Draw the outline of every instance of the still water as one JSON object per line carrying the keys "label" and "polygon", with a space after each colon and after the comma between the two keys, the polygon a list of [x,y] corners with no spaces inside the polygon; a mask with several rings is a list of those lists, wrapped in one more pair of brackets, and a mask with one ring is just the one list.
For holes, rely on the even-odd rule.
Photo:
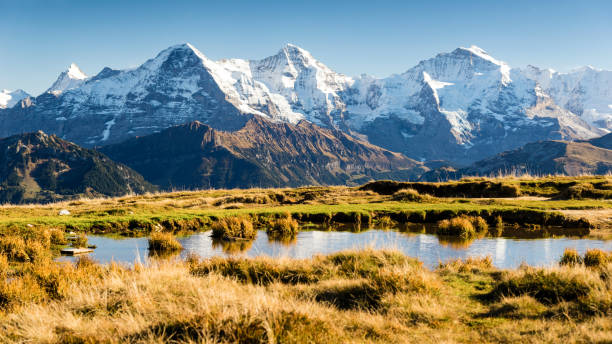
{"label": "still water", "polygon": [[[612,250],[612,241],[572,238],[517,239],[511,238],[483,238],[468,242],[450,242],[431,234],[421,234],[381,230],[370,230],[365,232],[304,231],[299,232],[295,240],[289,243],[282,243],[269,240],[265,232],[260,230],[256,239],[250,242],[218,243],[210,237],[211,231],[198,233],[178,239],[184,248],[180,256],[185,257],[191,253],[204,257],[238,255],[250,257],[261,256],[303,258],[308,258],[318,254],[327,254],[349,249],[369,248],[380,249],[397,249],[409,256],[418,258],[430,267],[435,267],[439,262],[458,258],[490,256],[495,266],[501,268],[515,268],[524,262],[533,266],[547,266],[555,264],[566,248],[575,248],[581,255],[588,249],[596,248],[606,250]],[[89,243],[98,246],[90,256],[101,263],[107,263],[112,261],[130,264],[136,262],[146,263],[148,256],[148,238],[113,238],[93,235],[88,237]],[[58,260],[74,260],[74,257],[62,257]]]}

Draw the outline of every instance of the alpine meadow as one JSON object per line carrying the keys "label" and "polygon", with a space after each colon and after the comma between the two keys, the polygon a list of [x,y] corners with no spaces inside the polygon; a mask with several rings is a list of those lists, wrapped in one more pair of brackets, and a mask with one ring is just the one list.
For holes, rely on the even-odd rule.
{"label": "alpine meadow", "polygon": [[0,0],[0,87],[0,139],[0,343],[612,343],[612,72],[610,3],[596,0],[585,3],[512,1],[418,2],[313,1],[306,3],[227,1],[152,1]]}

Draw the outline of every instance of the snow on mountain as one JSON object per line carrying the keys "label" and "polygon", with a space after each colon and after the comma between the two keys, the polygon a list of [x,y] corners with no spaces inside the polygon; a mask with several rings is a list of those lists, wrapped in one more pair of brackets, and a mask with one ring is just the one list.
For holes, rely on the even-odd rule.
{"label": "snow on mountain", "polygon": [[171,126],[197,120],[222,130],[238,130],[253,114],[273,120],[294,123],[306,120],[322,126],[343,130],[368,139],[373,143],[418,159],[445,159],[467,163],[535,140],[558,139],[588,139],[605,133],[592,125],[606,128],[612,112],[612,89],[610,72],[586,69],[566,74],[535,68],[513,69],[479,47],[459,48],[423,61],[403,73],[380,79],[365,75],[353,78],[334,72],[303,49],[291,44],[284,45],[275,55],[258,60],[228,59],[213,61],[190,44],[180,44],[166,49],[137,68],[122,70],[105,69],[89,79],[75,64],[61,75],[48,92],[34,99],[31,106],[20,110],[19,115],[0,118],[0,135],[42,129],[85,145],[109,144],[159,131]]}
{"label": "snow on mountain", "polygon": [[0,93],[0,109],[8,108],[12,108],[14,106],[23,99],[31,96],[28,93],[20,89],[13,91],[11,91],[4,89]]}
{"label": "snow on mountain", "polygon": [[601,70],[588,66],[583,67],[573,70],[568,73],[561,73],[550,70],[542,70],[533,66],[529,66],[522,71],[527,75],[538,83],[543,92],[551,96],[555,103],[578,115],[591,124],[601,128],[612,130],[612,71]]}
{"label": "snow on mountain", "polygon": [[75,88],[81,85],[88,78],[80,69],[75,63],[72,63],[67,70],[61,73],[58,78],[53,84],[46,92],[58,95],[64,91],[70,89]]}
{"label": "snow on mountain", "polygon": [[334,72],[316,59],[308,51],[291,44],[287,44],[275,55],[259,60],[250,60],[232,59],[219,61],[218,66],[230,72],[233,80],[231,92],[239,92],[241,100],[249,107],[265,113],[272,118],[295,123],[303,119],[322,125],[335,126],[340,120],[334,117],[345,108],[340,94],[348,88],[353,82],[351,78]]}

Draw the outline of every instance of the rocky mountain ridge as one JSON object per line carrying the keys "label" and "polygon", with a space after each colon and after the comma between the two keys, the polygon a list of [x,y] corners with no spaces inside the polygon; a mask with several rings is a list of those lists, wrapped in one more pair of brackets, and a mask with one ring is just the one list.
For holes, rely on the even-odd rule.
{"label": "rocky mountain ridge", "polygon": [[592,69],[564,74],[533,68],[514,69],[475,46],[437,55],[400,74],[381,79],[365,76],[351,78],[335,72],[313,57],[308,51],[291,44],[286,45],[275,55],[259,60],[234,59],[213,61],[190,44],[181,44],[167,49],[137,68],[125,70],[104,69],[89,79],[74,65],[43,95],[23,100],[20,105],[0,111],[0,136],[41,129],[86,146],[97,146],[121,142],[132,137],[151,134],[172,126],[197,120],[217,129],[235,131],[243,127],[252,114],[280,122],[297,123],[303,119],[327,128],[337,129],[417,160],[447,160],[466,165],[474,161],[539,140],[572,140],[589,139],[606,134],[612,113],[612,77],[609,72]]}
{"label": "rocky mountain ridge", "polygon": [[354,138],[338,130],[325,129],[303,120],[295,124],[270,121],[254,115],[244,127],[236,131],[226,131],[215,129],[208,125],[197,122],[172,127],[155,134],[131,139],[118,144],[101,147],[102,152],[117,161],[122,162],[139,172],[150,182],[166,189],[277,187],[314,185],[355,184],[378,178],[413,179],[428,169],[420,163],[407,158],[403,155],[385,150]]}

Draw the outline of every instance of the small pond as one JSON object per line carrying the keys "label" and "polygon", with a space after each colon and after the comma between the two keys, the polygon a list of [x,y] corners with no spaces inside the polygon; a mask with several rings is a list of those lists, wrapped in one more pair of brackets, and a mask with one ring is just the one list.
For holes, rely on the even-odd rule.
{"label": "small pond", "polygon": [[[612,250],[612,241],[575,238],[550,238],[532,239],[494,238],[488,237],[466,242],[448,241],[436,235],[385,230],[370,230],[358,233],[348,232],[311,230],[299,232],[296,238],[292,242],[284,243],[269,240],[265,231],[260,231],[256,239],[250,242],[217,242],[210,237],[211,231],[197,233],[178,238],[185,249],[179,254],[185,258],[190,252],[202,257],[240,255],[249,257],[262,256],[300,258],[308,258],[318,254],[328,254],[349,249],[369,248],[380,249],[397,249],[409,256],[419,258],[427,267],[434,267],[441,261],[460,258],[490,256],[497,268],[515,268],[524,262],[533,266],[547,266],[555,264],[566,248],[575,248],[581,255],[588,249]],[[148,260],[147,238],[115,238],[89,235],[89,243],[97,246],[91,257],[101,263],[107,263],[112,261],[131,264],[139,261],[144,263]],[[61,261],[69,261],[77,258],[65,256],[57,259]]]}

